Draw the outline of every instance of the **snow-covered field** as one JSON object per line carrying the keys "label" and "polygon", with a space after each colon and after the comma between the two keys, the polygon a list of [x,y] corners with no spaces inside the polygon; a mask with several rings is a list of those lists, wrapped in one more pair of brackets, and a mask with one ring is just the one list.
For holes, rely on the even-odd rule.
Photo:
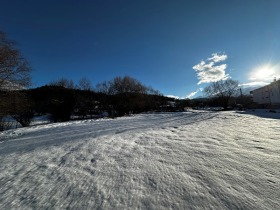
{"label": "snow-covered field", "polygon": [[49,124],[7,131],[0,133],[0,209],[280,209],[280,118],[278,113],[259,113],[215,112],[194,111],[196,112],[174,113],[144,114],[110,120],[88,121],[78,121],[65,123]]}

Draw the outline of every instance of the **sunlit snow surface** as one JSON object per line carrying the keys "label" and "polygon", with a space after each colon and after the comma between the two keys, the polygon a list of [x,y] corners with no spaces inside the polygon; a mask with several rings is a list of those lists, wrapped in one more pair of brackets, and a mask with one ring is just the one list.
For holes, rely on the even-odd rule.
{"label": "sunlit snow surface", "polygon": [[280,209],[280,123],[279,114],[266,113],[277,117],[269,118],[260,117],[256,114],[251,114],[231,112],[198,112],[159,114],[144,114],[111,120],[91,121],[81,121],[35,126],[28,128],[7,131],[0,133],[0,209]]}

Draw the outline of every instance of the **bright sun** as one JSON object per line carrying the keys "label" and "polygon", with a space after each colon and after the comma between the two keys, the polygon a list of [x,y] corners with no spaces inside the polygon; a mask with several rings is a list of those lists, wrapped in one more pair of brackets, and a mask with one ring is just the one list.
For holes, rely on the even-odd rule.
{"label": "bright sun", "polygon": [[269,69],[261,69],[256,72],[256,76],[259,78],[266,78],[272,75],[273,74],[273,70],[268,68]]}
{"label": "bright sun", "polygon": [[271,77],[273,77],[274,71],[273,67],[272,67],[268,65],[264,65],[266,66],[262,66],[258,68],[252,73],[252,77],[255,79],[260,80],[267,79]]}

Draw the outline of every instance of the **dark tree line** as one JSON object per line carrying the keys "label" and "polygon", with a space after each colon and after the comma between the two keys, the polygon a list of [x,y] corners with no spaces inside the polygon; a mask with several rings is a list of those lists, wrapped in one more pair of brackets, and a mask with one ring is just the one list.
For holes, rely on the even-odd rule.
{"label": "dark tree line", "polygon": [[[30,123],[34,115],[42,115],[49,114],[50,118],[53,122],[61,122],[71,120],[73,116],[79,119],[91,118],[108,116],[109,117],[116,117],[128,114],[133,114],[148,111],[159,111],[172,99],[160,95],[159,92],[147,87],[137,80],[128,76],[124,77],[117,77],[109,81],[106,81],[100,84],[98,84],[94,91],[89,81],[82,79],[79,85],[75,85],[72,80],[65,79],[61,79],[52,82],[48,85],[33,89],[23,90],[16,90],[10,91],[2,90],[1,95],[2,100],[6,102],[0,104],[2,110],[4,110],[1,116],[10,115],[23,126],[28,126]],[[168,112],[173,110],[164,110]]]}
{"label": "dark tree line", "polygon": [[28,90],[26,93],[32,102],[34,111],[36,113],[43,114],[50,113],[54,122],[70,120],[71,116],[75,116],[80,119],[97,117],[102,117],[106,114],[110,117],[114,117],[154,110],[159,110],[164,103],[169,99],[163,96],[162,96],[156,91],[149,87],[147,87],[137,80],[128,76],[123,77],[117,77],[110,81],[106,81],[100,84],[98,84],[95,91],[91,90],[89,83],[87,82],[83,89],[79,86],[75,86],[70,80],[64,79],[52,82],[48,85],[38,88]]}
{"label": "dark tree line", "polygon": [[[34,115],[44,115],[49,114],[51,121],[56,122],[62,122],[71,120],[74,115],[78,119],[84,119],[102,117],[106,116],[111,117],[116,117],[131,114],[135,114],[150,111],[183,111],[185,107],[192,107],[219,106],[225,106],[234,105],[237,103],[247,101],[247,104],[251,103],[251,98],[246,96],[241,97],[239,96],[226,96],[226,105],[223,98],[216,94],[209,98],[193,99],[194,100],[184,99],[174,99],[163,96],[151,88],[147,87],[137,80],[128,76],[123,77],[117,77],[111,80],[98,84],[95,89],[91,88],[82,88],[78,85],[74,85],[70,80],[65,79],[61,79],[44,86],[33,89],[8,91],[1,91],[0,96],[6,103],[0,103],[1,111],[5,110],[1,115],[10,115],[23,126],[28,126]],[[1,108],[6,105],[9,105],[4,109]],[[90,87],[89,84],[85,87]]]}
{"label": "dark tree line", "polygon": [[[62,122],[71,120],[74,115],[76,119],[97,118],[107,116],[112,118],[129,114],[135,114],[150,111],[183,111],[185,107],[193,107],[220,106],[226,107],[237,104],[241,101],[240,97],[236,96],[236,83],[230,83],[230,89],[225,88],[228,92],[213,94],[212,97],[191,100],[187,99],[174,99],[163,96],[153,89],[144,85],[137,80],[128,76],[123,77],[117,77],[111,80],[96,85],[96,88],[92,88],[90,82],[85,79],[82,80],[84,85],[75,85],[73,81],[64,78],[52,82],[48,85],[33,89],[8,91],[1,91],[0,97],[6,103],[0,103],[1,111],[5,110],[2,115],[10,115],[23,126],[28,126],[34,115],[44,115],[49,114],[51,122]],[[252,102],[249,97],[243,96],[242,102]],[[216,93],[218,90],[212,90],[212,93]],[[5,109],[1,107],[8,105]],[[212,88],[217,87],[212,84]],[[229,83],[221,83],[225,85]]]}

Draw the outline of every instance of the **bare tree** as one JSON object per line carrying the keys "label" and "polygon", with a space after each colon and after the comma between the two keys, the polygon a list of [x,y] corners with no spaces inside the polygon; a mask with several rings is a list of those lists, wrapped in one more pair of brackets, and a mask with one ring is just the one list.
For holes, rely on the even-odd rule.
{"label": "bare tree", "polygon": [[56,80],[49,83],[49,85],[53,86],[57,86],[66,88],[71,89],[75,89],[75,85],[73,81],[74,80],[63,78]]}
{"label": "bare tree", "polygon": [[97,92],[109,95],[110,95],[114,94],[111,92],[113,92],[112,89],[113,85],[112,81],[104,81],[104,82],[97,84],[95,89]]}
{"label": "bare tree", "polygon": [[238,88],[239,82],[231,79],[226,79],[228,80],[221,80],[213,83],[204,89],[205,94],[209,97],[220,99],[219,100],[224,109],[226,110],[229,104],[231,98],[237,95],[239,89]]}
{"label": "bare tree", "polygon": [[3,128],[3,124],[4,125],[8,123],[3,121],[3,120],[6,116],[10,115],[12,117],[19,123],[24,127],[28,126],[31,122],[34,115],[33,106],[32,100],[29,98],[28,94],[24,91],[6,91],[4,92],[0,92],[0,122],[1,125],[1,119],[2,119],[2,129],[9,129],[8,128],[9,126],[5,128]]}
{"label": "bare tree", "polygon": [[30,74],[31,70],[30,66],[23,56],[22,56],[20,51],[16,48],[15,47],[16,43],[15,42],[8,39],[6,37],[5,33],[0,31],[0,89],[19,89],[19,87],[25,87],[30,85],[31,81],[31,79]]}
{"label": "bare tree", "polygon": [[[31,75],[30,77],[31,68],[29,64],[22,55],[20,51],[15,47],[17,43],[11,40],[7,39],[6,34],[0,30],[0,120],[0,124],[4,125],[0,129],[7,129],[7,122],[4,122],[3,120],[5,116],[11,114],[16,109],[11,102],[11,97],[16,95],[16,92],[12,90],[18,90],[27,87],[31,84]],[[18,97],[19,104],[25,105],[24,101],[20,101],[21,97]],[[17,109],[18,112],[25,111]],[[19,93],[17,95],[21,95]]]}
{"label": "bare tree", "polygon": [[116,93],[141,93],[145,94],[147,92],[147,88],[139,81],[131,77],[127,76],[123,77],[124,78],[118,77],[114,78],[114,82],[113,82]]}
{"label": "bare tree", "polygon": [[158,96],[163,95],[159,92],[161,91],[156,90],[150,86],[148,87],[147,88],[147,94],[152,95],[156,95]]}
{"label": "bare tree", "polygon": [[147,87],[144,85],[139,81],[138,80],[128,76],[124,76],[126,77],[116,77],[112,80],[108,81],[106,81],[97,85],[96,88],[97,92],[106,93],[104,94],[112,95],[128,93],[135,93],[144,94],[153,93],[151,92],[158,93],[151,88]]}
{"label": "bare tree", "polygon": [[9,103],[12,107],[12,108],[9,114],[19,123],[24,127],[25,127],[29,126],[31,122],[34,115],[33,107],[32,106],[32,102],[28,95],[22,92],[14,91],[16,92],[13,92],[9,98],[10,98],[10,102]]}
{"label": "bare tree", "polygon": [[84,77],[85,78],[81,78],[79,81],[79,89],[84,90],[88,90],[88,91],[92,90],[92,88],[91,81],[88,79]]}

